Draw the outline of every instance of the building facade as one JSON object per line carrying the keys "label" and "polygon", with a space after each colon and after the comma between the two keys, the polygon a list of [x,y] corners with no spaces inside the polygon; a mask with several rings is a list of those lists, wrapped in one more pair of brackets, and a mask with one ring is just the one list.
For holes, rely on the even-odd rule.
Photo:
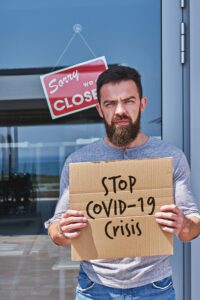
{"label": "building facade", "polygon": [[[65,160],[70,153],[86,144],[94,141],[104,135],[104,127],[95,109],[92,108],[54,120],[51,117],[40,80],[41,75],[104,55],[109,65],[122,64],[134,67],[140,71],[145,94],[148,99],[149,104],[142,118],[142,128],[145,133],[165,140],[183,149],[191,166],[193,187],[198,204],[200,203],[200,193],[198,181],[200,142],[198,138],[198,130],[200,126],[198,92],[200,73],[200,39],[197,31],[200,25],[198,14],[200,7],[198,0],[140,0],[82,1],[46,0],[42,2],[19,0],[17,4],[2,1],[0,12],[1,33],[0,62],[0,227],[0,266],[3,271],[0,277],[0,299],[27,299],[31,295],[33,299],[73,299],[75,290],[78,265],[70,261],[70,250],[57,247],[51,242],[42,223],[53,215],[59,192],[59,177]],[[198,239],[191,243],[183,244],[175,239],[175,253],[172,259],[175,286],[178,300],[197,300],[199,291],[198,280],[200,274],[198,258],[200,243]]]}

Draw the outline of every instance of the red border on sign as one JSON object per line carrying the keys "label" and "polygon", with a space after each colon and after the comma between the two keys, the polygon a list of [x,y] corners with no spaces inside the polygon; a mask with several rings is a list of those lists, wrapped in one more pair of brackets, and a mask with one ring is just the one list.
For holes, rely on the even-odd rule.
{"label": "red border on sign", "polygon": [[104,56],[103,56],[70,67],[46,74],[40,77],[51,115],[52,119],[54,119],[87,109],[96,106],[97,102],[96,87],[96,81],[98,77],[101,73],[107,69],[107,64],[106,60]]}

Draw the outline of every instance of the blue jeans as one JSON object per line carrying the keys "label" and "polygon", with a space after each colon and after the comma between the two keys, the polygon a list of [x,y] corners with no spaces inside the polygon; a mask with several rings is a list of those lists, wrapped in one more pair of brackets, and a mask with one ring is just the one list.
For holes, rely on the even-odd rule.
{"label": "blue jeans", "polygon": [[100,300],[112,300],[110,299],[120,300],[175,300],[175,293],[171,276],[159,281],[154,282],[140,287],[124,289],[118,288],[113,288],[98,284],[91,281],[82,269],[81,266],[78,279],[78,284],[76,292],[76,300],[85,300],[89,299]]}

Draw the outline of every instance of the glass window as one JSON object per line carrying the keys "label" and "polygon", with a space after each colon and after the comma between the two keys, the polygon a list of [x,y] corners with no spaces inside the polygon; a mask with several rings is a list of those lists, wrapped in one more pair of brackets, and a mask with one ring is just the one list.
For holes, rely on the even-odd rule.
{"label": "glass window", "polygon": [[107,60],[108,64],[126,64],[134,67],[141,71],[144,90],[144,94],[148,96],[149,105],[143,118],[142,125],[146,133],[161,136],[161,54],[160,50],[161,34],[161,9],[160,0],[128,0],[124,1],[120,0],[101,1],[85,0],[60,0],[56,1],[52,0],[34,1],[17,0],[17,3],[9,0],[1,4],[0,13],[0,34],[1,38],[0,57],[0,69],[21,68],[34,68],[49,67],[52,72],[57,66],[64,67],[69,66],[92,59],[96,56],[105,56]]}
{"label": "glass window", "polygon": [[[59,178],[65,159],[70,153],[86,144],[94,141],[104,135],[104,126],[94,108],[55,120],[51,120],[45,98],[41,99],[42,107],[36,106],[30,92],[30,99],[24,100],[4,99],[0,104],[0,229],[0,267],[4,278],[0,281],[1,299],[8,299],[59,299],[74,299],[78,264],[70,261],[70,248],[59,248],[51,242],[43,225],[44,221],[53,215],[59,191]],[[50,72],[55,69],[73,65],[100,56],[106,56],[108,65],[119,64],[126,64],[137,68],[142,75],[144,94],[148,96],[149,105],[142,118],[142,128],[149,135],[161,136],[161,5],[159,0],[112,0],[108,1],[76,0],[71,1],[59,0],[27,1],[23,0],[15,1],[7,0],[0,7],[0,33],[1,37],[0,58],[0,74],[13,73],[25,74],[33,72],[39,75],[36,71],[46,69]]]}
{"label": "glass window", "polygon": [[[48,125],[41,125],[8,127],[0,127],[0,215],[1,219],[0,224],[0,256],[5,258],[0,263],[1,269],[5,279],[0,281],[1,293],[1,298],[4,294],[6,299],[30,298],[30,292],[34,299],[47,299],[47,294],[49,299],[73,299],[74,297],[78,264],[70,261],[70,248],[66,249],[61,249],[53,244],[48,237],[44,228],[44,222],[53,215],[59,192],[59,178],[63,165],[64,161],[70,153],[83,146],[94,141],[103,135],[104,130],[103,124],[95,120],[90,119],[90,123],[83,123]],[[12,282],[12,287],[10,290],[10,282]]]}

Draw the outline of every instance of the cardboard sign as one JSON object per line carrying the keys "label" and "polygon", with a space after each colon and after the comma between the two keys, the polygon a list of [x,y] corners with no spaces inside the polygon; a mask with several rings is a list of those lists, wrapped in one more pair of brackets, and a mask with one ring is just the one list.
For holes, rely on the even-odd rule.
{"label": "cardboard sign", "polygon": [[140,256],[167,255],[173,255],[173,239],[172,235],[162,231],[160,227],[155,221],[155,212],[159,211],[160,207],[165,204],[173,204],[172,158],[160,158],[158,159],[126,160],[120,161],[77,163],[70,164],[70,208],[73,209],[83,211],[88,220],[88,226],[81,230],[81,235],[72,241],[72,260],[105,259]]}
{"label": "cardboard sign", "polygon": [[44,75],[40,77],[52,118],[53,119],[61,117],[70,114],[95,106],[97,102],[96,85],[96,81],[98,77],[101,73],[107,69],[107,65],[105,57],[101,57],[79,64],[57,71]]}

